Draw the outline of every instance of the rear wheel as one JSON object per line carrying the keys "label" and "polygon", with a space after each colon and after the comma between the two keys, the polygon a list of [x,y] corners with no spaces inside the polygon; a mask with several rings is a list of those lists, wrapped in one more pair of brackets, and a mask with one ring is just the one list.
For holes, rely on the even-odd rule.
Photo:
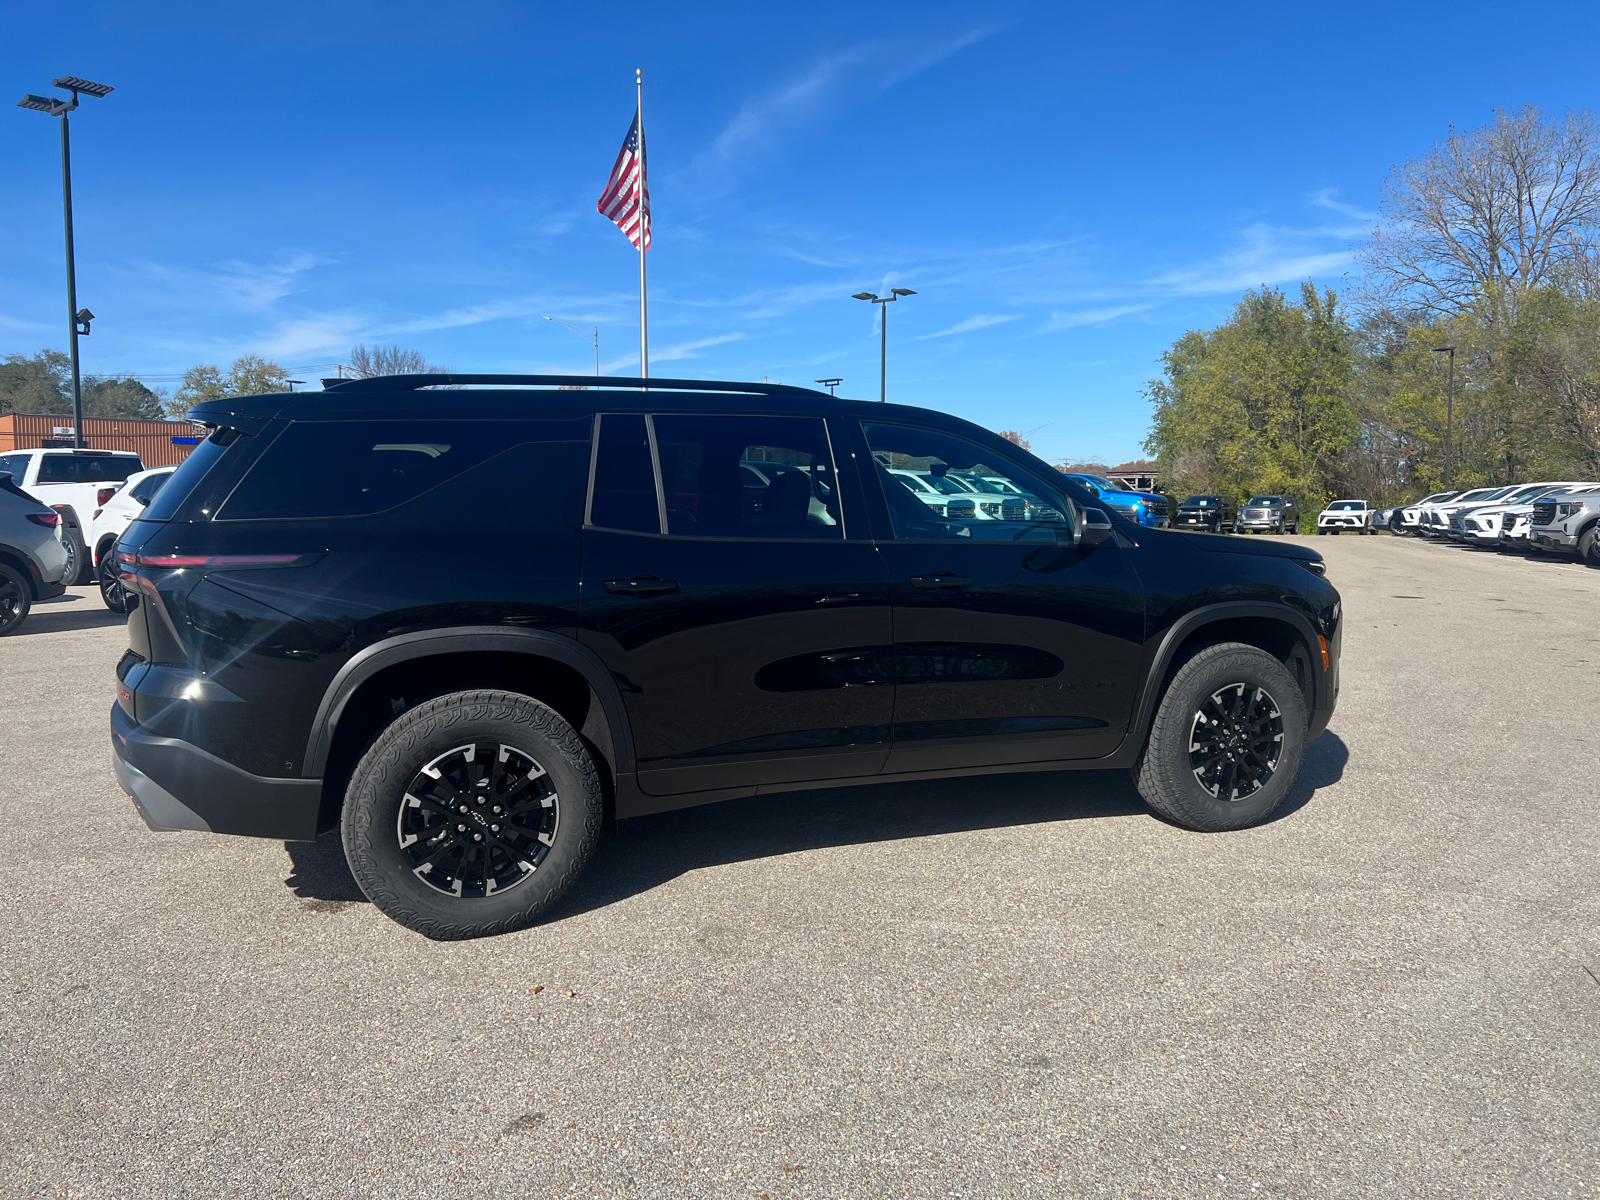
{"label": "rear wheel", "polygon": [[438,697],[406,712],[387,727],[355,768],[344,804],[341,835],[351,870],[365,894],[391,919],[431,938],[450,941],[509,932],[532,925],[570,888],[598,843],[604,811],[598,770],[579,735],[553,709],[527,696],[499,691],[464,691]]}
{"label": "rear wheel", "polygon": [[15,632],[26,618],[31,608],[32,594],[27,581],[15,569],[0,563],[0,637]]}
{"label": "rear wheel", "polygon": [[1306,739],[1307,710],[1300,688],[1283,664],[1262,649],[1238,643],[1222,643],[1202,649],[1178,671],[1160,704],[1135,779],[1141,794],[1153,810],[1180,825],[1200,831],[1220,831],[1245,828],[1265,820],[1283,803],[1300,773]]}
{"label": "rear wheel", "polygon": [[120,582],[116,559],[115,543],[108,545],[102,552],[96,568],[97,581],[102,599],[108,609],[118,613],[127,613],[136,605],[137,599],[128,592]]}
{"label": "rear wheel", "polygon": [[1577,553],[1579,560],[1591,566],[1600,567],[1600,539],[1600,526],[1592,526],[1581,534],[1577,542]]}

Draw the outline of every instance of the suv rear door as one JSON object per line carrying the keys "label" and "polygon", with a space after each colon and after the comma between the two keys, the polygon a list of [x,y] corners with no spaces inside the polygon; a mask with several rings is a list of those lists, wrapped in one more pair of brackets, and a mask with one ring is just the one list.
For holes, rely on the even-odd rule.
{"label": "suv rear door", "polygon": [[886,759],[893,702],[889,581],[859,512],[859,498],[844,499],[823,417],[617,413],[600,416],[583,539],[580,636],[614,671],[630,715],[641,789],[661,796],[771,782],[835,779],[877,772]]}

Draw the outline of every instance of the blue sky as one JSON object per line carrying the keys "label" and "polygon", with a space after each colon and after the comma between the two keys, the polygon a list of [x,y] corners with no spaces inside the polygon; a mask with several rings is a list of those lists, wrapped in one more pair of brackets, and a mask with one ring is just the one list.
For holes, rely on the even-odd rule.
{"label": "blue sky", "polygon": [[[843,394],[877,398],[878,341],[873,312],[850,293],[916,288],[890,315],[889,397],[1028,432],[1044,457],[1121,461],[1139,454],[1150,410],[1141,390],[1174,337],[1220,321],[1245,287],[1312,279],[1341,290],[1388,167],[1502,107],[1534,103],[1553,111],[1593,103],[1600,8],[1581,4],[1237,5],[585,5],[352,3],[0,3],[0,79],[19,97],[66,73],[115,84],[111,98],[85,101],[73,125],[80,300],[100,317],[83,345],[85,370],[171,378],[192,364],[263,352],[312,378],[358,342],[411,346],[458,370],[592,371],[592,349],[542,315],[599,327],[604,368],[628,375],[637,369],[637,260],[594,206],[631,117],[634,67],[643,67],[656,241],[650,255],[653,373],[803,383],[843,375]],[[0,354],[65,346],[58,143],[53,121],[5,101],[0,128]]]}

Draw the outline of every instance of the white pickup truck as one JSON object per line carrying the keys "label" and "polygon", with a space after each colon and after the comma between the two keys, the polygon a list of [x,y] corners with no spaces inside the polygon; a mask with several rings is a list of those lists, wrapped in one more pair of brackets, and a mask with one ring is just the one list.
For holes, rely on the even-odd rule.
{"label": "white pickup truck", "polygon": [[0,473],[10,472],[14,484],[44,504],[62,514],[68,529],[62,540],[72,558],[62,581],[68,586],[74,586],[93,568],[80,531],[87,531],[93,515],[129,476],[145,469],[140,457],[134,452],[59,448],[15,450],[0,455]]}

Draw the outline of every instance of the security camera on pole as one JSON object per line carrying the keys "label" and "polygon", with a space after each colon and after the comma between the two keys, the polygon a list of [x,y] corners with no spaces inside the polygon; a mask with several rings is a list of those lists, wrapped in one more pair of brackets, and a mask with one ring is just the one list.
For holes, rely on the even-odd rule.
{"label": "security camera on pole", "polygon": [[[886,402],[886,346],[887,308],[880,308],[880,325],[881,339],[880,362],[880,402]],[[869,292],[855,293],[852,298],[870,302],[876,305],[886,305],[903,297],[918,294],[914,290],[903,288],[894,288],[888,296],[881,297]]]}
{"label": "security camera on pole", "polygon": [[84,448],[81,384],[78,341],[79,336],[88,336],[94,315],[86,308],[78,310],[76,298],[69,131],[68,113],[78,108],[80,94],[102,99],[114,90],[111,86],[92,82],[77,77],[66,76],[53,79],[52,86],[72,92],[72,100],[26,94],[17,106],[60,118],[67,278],[67,296],[73,401],[73,443],[75,448]]}

